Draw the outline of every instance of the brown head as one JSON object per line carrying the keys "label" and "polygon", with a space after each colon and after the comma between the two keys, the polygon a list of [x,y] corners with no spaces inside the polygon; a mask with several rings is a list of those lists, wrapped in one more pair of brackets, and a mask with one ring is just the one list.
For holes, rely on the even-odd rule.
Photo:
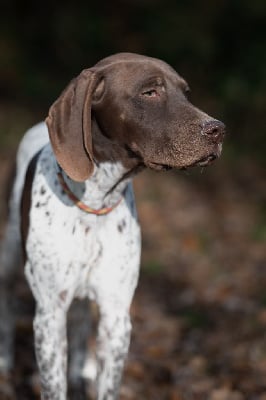
{"label": "brown head", "polygon": [[156,169],[185,168],[196,165],[206,165],[220,155],[225,131],[224,124],[201,111],[192,105],[187,99],[188,85],[170,66],[161,60],[130,53],[121,53],[106,58],[98,63],[92,68],[83,71],[78,77],[73,80],[50,109],[47,121],[51,142],[57,159],[61,166],[71,178],[77,181],[82,181],[87,179],[93,171],[94,160],[97,155],[94,148],[94,136],[102,136],[104,143],[108,143],[116,149],[118,157],[126,164],[128,158],[139,164]]}

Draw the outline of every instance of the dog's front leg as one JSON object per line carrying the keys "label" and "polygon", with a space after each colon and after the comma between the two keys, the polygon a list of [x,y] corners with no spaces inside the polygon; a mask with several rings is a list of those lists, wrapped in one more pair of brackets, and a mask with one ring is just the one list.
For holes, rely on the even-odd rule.
{"label": "dog's front leg", "polygon": [[36,313],[34,321],[35,348],[37,361],[38,363],[41,381],[41,400],[65,400],[67,387],[66,380],[67,358],[66,322],[66,314],[65,310],[57,306],[57,307],[46,309],[37,304]]}
{"label": "dog's front leg", "polygon": [[131,328],[131,324],[128,310],[118,306],[111,302],[108,307],[101,310],[100,320],[98,330],[98,395],[97,400],[113,400],[118,398],[120,383],[124,364],[128,351],[130,340]]}

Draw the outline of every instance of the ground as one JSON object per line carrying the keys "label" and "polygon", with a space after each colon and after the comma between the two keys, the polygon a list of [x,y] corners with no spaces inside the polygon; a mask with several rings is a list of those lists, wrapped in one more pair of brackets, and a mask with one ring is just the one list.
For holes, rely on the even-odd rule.
{"label": "ground", "polygon": [[[253,160],[241,158],[237,161],[223,159],[207,169],[184,172],[155,173],[148,170],[135,179],[136,197],[143,235],[143,252],[140,281],[131,310],[133,326],[132,340],[121,391],[121,400],[266,400],[266,207],[265,170]],[[29,292],[25,284],[20,283],[17,289],[20,299],[17,333],[16,365],[13,375],[18,400],[38,399],[39,387],[32,347],[32,308]],[[11,152],[1,157],[0,196],[3,201],[4,185],[10,166]],[[5,213],[2,201],[0,211],[2,233]]]}

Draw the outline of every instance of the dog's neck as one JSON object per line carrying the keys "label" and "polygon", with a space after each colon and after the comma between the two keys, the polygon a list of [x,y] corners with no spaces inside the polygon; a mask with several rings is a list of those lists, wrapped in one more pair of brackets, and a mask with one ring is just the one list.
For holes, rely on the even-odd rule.
{"label": "dog's neck", "polygon": [[88,206],[97,210],[104,207],[114,206],[122,196],[125,189],[134,175],[143,169],[143,165],[135,158],[129,158],[127,150],[116,144],[115,144],[101,133],[97,126],[94,126],[93,131],[93,141],[94,169],[93,174],[84,182],[81,183],[72,181],[64,172],[63,174],[66,184],[78,199]]}
{"label": "dog's neck", "polygon": [[106,132],[102,132],[95,118],[92,118],[92,136],[93,148],[94,160],[99,163],[104,162],[120,162],[124,167],[127,172],[134,170],[138,166],[143,166],[143,160],[136,155],[124,144],[119,143],[114,140],[110,138]]}

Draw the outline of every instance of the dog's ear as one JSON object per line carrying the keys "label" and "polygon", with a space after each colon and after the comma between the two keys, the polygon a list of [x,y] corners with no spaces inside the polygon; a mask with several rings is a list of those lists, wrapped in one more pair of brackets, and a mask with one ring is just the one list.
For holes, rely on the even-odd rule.
{"label": "dog's ear", "polygon": [[46,122],[48,127],[50,139],[57,161],[70,178],[76,181],[85,181],[92,173],[94,168],[92,144],[91,123],[91,107],[92,97],[98,81],[96,74],[92,69],[82,70],[80,75],[71,81],[70,83],[60,96],[50,108]]}

